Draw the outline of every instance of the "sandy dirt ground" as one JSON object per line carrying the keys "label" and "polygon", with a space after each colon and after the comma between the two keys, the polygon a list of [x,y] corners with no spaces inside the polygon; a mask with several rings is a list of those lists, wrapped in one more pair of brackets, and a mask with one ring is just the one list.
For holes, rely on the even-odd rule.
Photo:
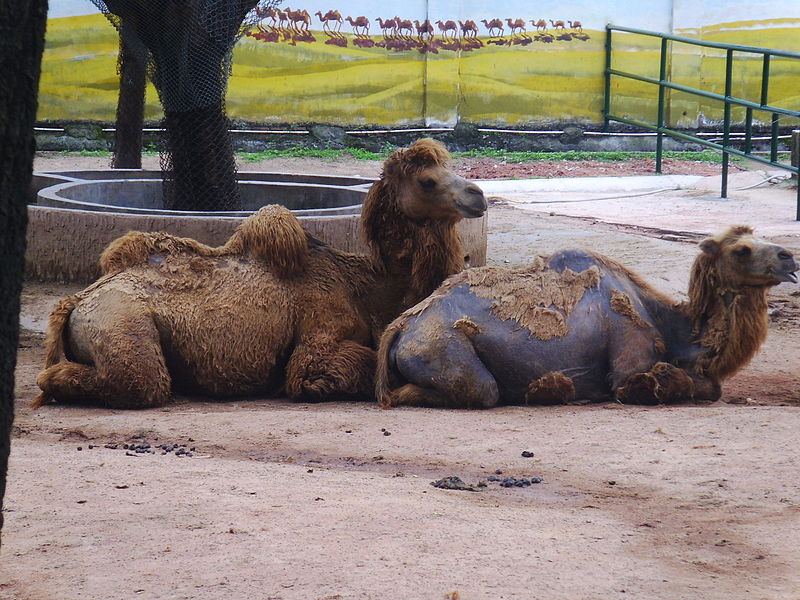
{"label": "sandy dirt ground", "polygon": [[[36,393],[35,379],[43,361],[43,328],[52,303],[78,286],[32,283],[24,287],[21,342],[16,381],[18,397],[0,565],[0,600],[81,599],[260,599],[264,600],[405,599],[731,599],[796,600],[800,595],[800,483],[797,467],[800,442],[800,290],[784,283],[772,292],[770,338],[752,363],[724,385],[723,399],[710,405],[639,407],[608,403],[587,406],[503,407],[484,412],[413,409],[381,410],[367,403],[302,404],[280,399],[251,398],[222,402],[182,397],[166,408],[139,412],[49,405],[35,412],[26,406]],[[680,226],[693,204],[682,197],[678,210],[662,198],[657,217],[624,218],[635,211],[542,205],[518,206],[519,197],[494,201],[490,209],[489,264],[516,266],[541,253],[578,245],[604,252],[633,267],[661,289],[683,299],[696,241],[717,228]],[[255,170],[319,172],[378,175],[379,164],[293,160],[243,166]],[[800,252],[800,229],[787,219],[768,236]],[[454,491],[430,486],[444,477],[459,477],[478,491]],[[684,165],[675,172],[714,175],[719,167],[697,166]],[[64,168],[63,158],[37,158],[38,169]],[[729,211],[729,222],[747,222],[746,205]],[[495,479],[512,478],[540,482],[503,488]],[[786,199],[792,207],[793,190],[771,190]],[[606,174],[574,163],[581,175]]]}

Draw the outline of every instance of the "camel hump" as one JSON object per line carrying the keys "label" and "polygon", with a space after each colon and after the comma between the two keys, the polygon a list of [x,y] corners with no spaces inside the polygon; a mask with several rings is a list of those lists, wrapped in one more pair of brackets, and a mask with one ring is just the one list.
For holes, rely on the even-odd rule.
{"label": "camel hump", "polygon": [[222,249],[224,254],[243,254],[252,256],[262,261],[280,277],[287,278],[297,275],[305,269],[309,256],[308,237],[298,219],[286,208],[280,205],[269,205],[263,207],[241,223],[226,245]]}
{"label": "camel hump", "polygon": [[110,243],[100,256],[100,267],[102,275],[118,272],[132,266],[142,264],[148,261],[150,256],[155,254],[166,255],[191,254],[199,256],[212,256],[216,254],[216,249],[190,238],[183,238],[164,232],[151,232],[131,231]]}
{"label": "camel hump", "polygon": [[[59,301],[49,316],[48,325],[45,341],[45,370],[60,362],[65,355],[64,352],[65,332],[70,315],[74,309],[79,299],[78,296],[69,296]],[[42,391],[30,404],[31,408],[39,408],[43,403],[49,399]]]}

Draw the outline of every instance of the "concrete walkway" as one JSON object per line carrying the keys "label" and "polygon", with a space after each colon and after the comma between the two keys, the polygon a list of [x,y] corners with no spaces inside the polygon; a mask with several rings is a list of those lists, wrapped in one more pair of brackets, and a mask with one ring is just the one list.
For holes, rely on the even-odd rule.
{"label": "concrete walkway", "polygon": [[499,197],[522,209],[568,216],[590,218],[603,222],[711,235],[729,225],[744,224],[752,226],[758,235],[770,238],[781,238],[781,243],[800,250],[800,221],[796,220],[797,189],[787,181],[788,172],[756,170],[729,174],[728,182],[729,198],[720,198],[721,176],[685,176],[679,175],[509,180],[484,180],[477,182],[488,196]]}

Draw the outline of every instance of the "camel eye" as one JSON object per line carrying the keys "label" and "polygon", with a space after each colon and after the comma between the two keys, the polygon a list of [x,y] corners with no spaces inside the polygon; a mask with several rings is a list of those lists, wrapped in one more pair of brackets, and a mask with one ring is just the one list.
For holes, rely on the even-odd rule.
{"label": "camel eye", "polygon": [[741,258],[745,258],[750,256],[752,252],[750,246],[740,246],[742,247],[734,248],[733,252],[737,257]]}
{"label": "camel eye", "polygon": [[436,187],[436,182],[434,179],[430,178],[420,179],[419,183],[422,188],[427,190],[431,190]]}
{"label": "camel eye", "polygon": [[793,258],[792,254],[787,251],[783,250],[778,253],[778,258],[782,260],[789,260]]}

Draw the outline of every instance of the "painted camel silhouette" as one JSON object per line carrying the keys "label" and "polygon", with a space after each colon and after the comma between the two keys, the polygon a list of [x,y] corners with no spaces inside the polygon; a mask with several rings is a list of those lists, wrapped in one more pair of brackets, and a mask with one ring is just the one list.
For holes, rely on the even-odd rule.
{"label": "painted camel silhouette", "polygon": [[530,21],[532,26],[538,31],[546,31],[547,29],[547,24],[545,20],[544,19],[541,19],[537,20],[532,20]]}
{"label": "painted camel silhouette", "polygon": [[287,7],[286,10],[286,14],[290,22],[290,26],[298,33],[307,33],[309,29],[311,21],[310,15],[305,9],[294,11]]}
{"label": "painted camel silhouette", "polygon": [[[446,38],[450,37],[450,39],[454,40],[456,35],[457,29],[456,23],[452,20],[447,20],[445,23],[440,20],[436,20],[436,24],[441,32],[442,33],[442,37]],[[450,36],[447,32],[451,32]]]}
{"label": "painted camel silhouette", "polygon": [[502,20],[498,18],[494,18],[487,22],[486,18],[481,21],[492,37],[499,37],[503,35],[504,29]]}
{"label": "painted camel silhouette", "polygon": [[583,31],[583,27],[581,22],[579,21],[570,21],[568,20],[569,25],[571,29],[575,31],[581,32]]}
{"label": "painted camel silhouette", "polygon": [[476,23],[472,20],[467,20],[464,22],[458,21],[462,36],[466,38],[476,38],[478,33],[478,28]]}
{"label": "painted camel silhouette", "polygon": [[522,19],[517,19],[513,22],[511,18],[506,18],[506,21],[509,26],[511,30],[511,35],[518,33],[525,32],[526,30],[525,21]]}
{"label": "painted camel silhouette", "polygon": [[424,35],[431,36],[434,32],[433,26],[427,18],[422,24],[418,20],[414,20],[414,23],[418,37],[421,39]]}
{"label": "painted camel silhouette", "polygon": [[266,206],[244,221],[225,245],[217,248],[164,233],[131,232],[111,244],[101,256],[102,277],[83,291],[61,301],[50,316],[45,367],[37,380],[42,391],[35,406],[51,398],[59,402],[92,402],[118,408],[144,408],[166,404],[174,391],[217,397],[285,392],[292,398],[319,400],[341,397],[372,397],[376,346],[384,326],[405,309],[428,295],[442,280],[464,268],[464,253],[455,225],[461,219],[481,216],[488,206],[480,189],[448,168],[449,154],[441,143],[425,138],[395,152],[385,161],[381,178],[369,189],[361,214],[361,229],[369,251],[366,256],[339,251],[306,234],[297,218],[282,206]]}
{"label": "painted camel silhouette", "polygon": [[395,33],[397,29],[397,21],[395,18],[391,18],[384,21],[381,17],[377,17],[378,25],[382,30],[385,37]]}
{"label": "painted camel silhouette", "polygon": [[[328,10],[324,15],[318,10],[315,14],[323,24],[323,30],[338,34],[343,23],[343,20],[338,10]],[[331,27],[330,22],[334,23],[334,27]]]}
{"label": "painted camel silhouette", "polygon": [[409,39],[411,38],[414,28],[411,20],[403,19],[399,17],[395,17],[396,29],[399,36]]}
{"label": "painted camel silhouette", "polygon": [[370,22],[368,18],[364,16],[358,16],[354,21],[349,15],[346,19],[353,29],[354,33],[357,37],[367,37],[370,26]]}
{"label": "painted camel silhouette", "polygon": [[754,238],[750,227],[738,226],[703,241],[691,270],[687,302],[679,303],[655,290],[636,274],[608,257],[583,250],[562,251],[516,270],[488,267],[471,269],[449,278],[434,294],[396,319],[386,330],[380,344],[376,392],[381,406],[412,405],[486,409],[501,403],[549,404],[577,400],[617,400],[624,403],[652,404],[696,400],[712,401],[720,398],[720,383],[747,364],[765,340],[768,331],[767,290],[782,282],[797,282],[797,265],[791,253],[779,246]]}
{"label": "painted camel silhouette", "polygon": [[565,24],[563,20],[560,20],[555,22],[551,19],[549,19],[549,21],[554,29],[560,29],[564,30],[565,28]]}

